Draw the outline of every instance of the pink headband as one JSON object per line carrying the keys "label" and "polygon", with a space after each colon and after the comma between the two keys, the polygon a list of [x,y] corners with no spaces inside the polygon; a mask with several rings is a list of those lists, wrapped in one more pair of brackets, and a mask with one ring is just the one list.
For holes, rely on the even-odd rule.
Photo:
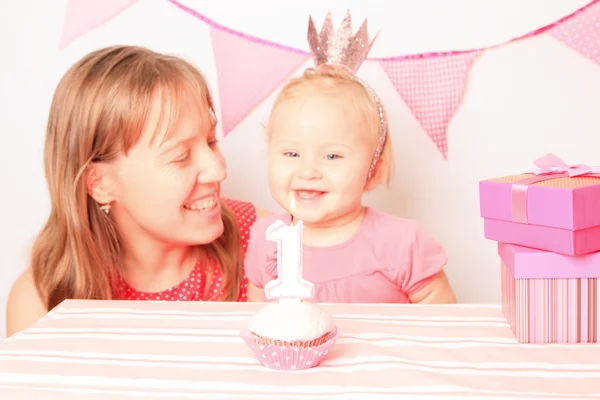
{"label": "pink headband", "polygon": [[345,66],[351,73],[353,78],[364,87],[372,96],[378,110],[380,125],[378,144],[368,174],[367,180],[371,179],[378,161],[381,155],[387,136],[386,120],[383,108],[377,95],[372,89],[354,74],[366,58],[370,48],[367,29],[367,21],[365,20],[355,35],[352,34],[351,18],[349,10],[337,31],[334,33],[331,13],[328,13],[320,33],[318,34],[311,16],[309,17],[308,40],[313,56],[316,65],[335,64]]}

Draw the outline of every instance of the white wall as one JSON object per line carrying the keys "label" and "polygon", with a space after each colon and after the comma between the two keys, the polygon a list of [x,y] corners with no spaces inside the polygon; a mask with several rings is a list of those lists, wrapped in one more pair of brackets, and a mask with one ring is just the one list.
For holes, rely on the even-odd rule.
{"label": "white wall", "polygon": [[[388,109],[396,159],[396,176],[391,189],[381,189],[367,197],[367,203],[387,212],[420,219],[448,249],[450,260],[447,271],[461,302],[499,302],[498,260],[494,243],[484,240],[478,210],[478,180],[527,170],[532,160],[548,152],[555,152],[569,162],[599,164],[600,126],[600,67],[550,37],[537,37],[486,52],[474,65],[465,101],[449,127],[449,159],[445,162],[394,90],[385,74],[376,63],[366,63],[358,73],[376,89]],[[0,334],[4,329],[4,304],[10,285],[26,265],[28,250],[49,209],[42,167],[42,144],[50,97],[60,76],[77,58],[98,47],[119,43],[143,45],[159,51],[180,54],[196,63],[208,78],[218,100],[216,78],[208,27],[164,0],[143,0],[105,25],[58,51],[65,1],[7,0],[0,2],[0,121],[2,125],[0,156]],[[320,1],[279,2],[295,6],[287,11],[275,1],[187,1],[183,3],[229,27],[306,50],[305,33],[308,12],[313,12],[319,25],[328,7],[334,9],[334,21],[340,21],[347,7],[353,7],[355,26],[368,14],[371,31],[382,30],[371,55],[380,57],[419,52],[493,45],[559,18],[588,1],[577,0],[509,0],[399,1],[390,9],[392,2],[360,0],[346,2]],[[221,143],[229,162],[229,177],[223,189],[228,196],[255,201],[261,207],[276,209],[267,189],[263,139],[260,124],[264,122],[272,99],[267,100]],[[259,10],[268,7],[282,16],[277,22]]]}

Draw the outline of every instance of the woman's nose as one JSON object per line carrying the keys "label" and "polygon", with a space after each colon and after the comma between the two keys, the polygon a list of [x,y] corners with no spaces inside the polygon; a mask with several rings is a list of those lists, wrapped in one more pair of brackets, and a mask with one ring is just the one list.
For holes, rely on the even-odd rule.
{"label": "woman's nose", "polygon": [[198,155],[197,165],[199,170],[197,179],[199,183],[204,183],[202,184],[219,182],[223,181],[227,176],[226,165],[225,160],[221,153],[217,151],[213,151],[212,149],[208,149],[208,151],[204,151]]}

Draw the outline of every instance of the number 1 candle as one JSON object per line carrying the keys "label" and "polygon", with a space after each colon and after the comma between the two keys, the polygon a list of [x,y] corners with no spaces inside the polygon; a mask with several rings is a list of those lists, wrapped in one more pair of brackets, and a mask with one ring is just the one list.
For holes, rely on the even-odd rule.
{"label": "number 1 candle", "polygon": [[[277,242],[277,278],[267,283],[264,288],[267,299],[276,299],[280,300],[289,299],[294,299],[299,300],[312,298],[314,295],[314,285],[303,278],[302,251],[302,242],[303,222],[300,220],[287,226],[282,220],[278,220],[266,230],[266,239]],[[292,202],[290,206],[291,213],[295,209],[292,196]]]}

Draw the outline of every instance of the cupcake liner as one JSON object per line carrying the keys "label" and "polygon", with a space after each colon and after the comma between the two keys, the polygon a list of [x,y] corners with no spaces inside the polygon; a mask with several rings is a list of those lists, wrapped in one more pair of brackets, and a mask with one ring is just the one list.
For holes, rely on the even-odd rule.
{"label": "cupcake liner", "polygon": [[273,339],[261,336],[251,332],[250,333],[252,336],[254,341],[260,345],[282,347],[282,346],[293,347],[304,347],[302,348],[316,347],[321,345],[328,341],[331,335],[331,331],[325,334],[318,338],[314,339],[310,341],[285,341]]}
{"label": "cupcake liner", "polygon": [[261,364],[267,368],[279,370],[299,370],[308,369],[316,366],[324,359],[337,340],[342,335],[337,328],[317,339],[310,341],[298,341],[288,342],[277,340],[269,339],[256,335],[248,330],[244,330],[240,333],[243,339],[253,352]]}

